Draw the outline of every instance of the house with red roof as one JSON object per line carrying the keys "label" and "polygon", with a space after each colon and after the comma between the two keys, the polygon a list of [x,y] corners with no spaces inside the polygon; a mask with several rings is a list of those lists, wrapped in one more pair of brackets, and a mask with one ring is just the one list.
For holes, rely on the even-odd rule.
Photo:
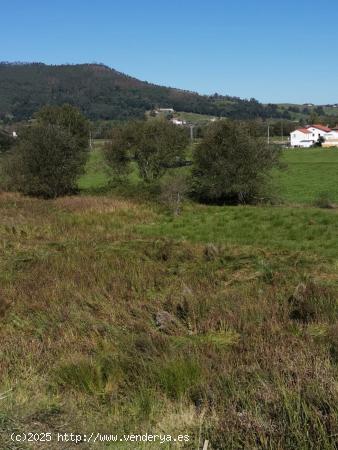
{"label": "house with red roof", "polygon": [[316,124],[312,125],[308,125],[305,127],[299,128],[293,131],[290,135],[290,141],[291,147],[298,147],[307,148],[312,146],[320,140],[324,141],[330,141],[338,139],[338,130],[327,127],[320,124]]}
{"label": "house with red roof", "polygon": [[314,137],[312,132],[306,128],[302,127],[295,130],[290,134],[290,141],[291,147],[299,147],[308,148],[315,144],[315,137]]}

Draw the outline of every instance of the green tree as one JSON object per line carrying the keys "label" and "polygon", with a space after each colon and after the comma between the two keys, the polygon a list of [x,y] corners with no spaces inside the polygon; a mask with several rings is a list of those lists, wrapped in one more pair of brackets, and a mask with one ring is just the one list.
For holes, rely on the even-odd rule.
{"label": "green tree", "polygon": [[135,150],[140,134],[140,130],[142,126],[141,122],[135,122],[131,121],[126,123],[117,125],[114,126],[111,132],[110,141],[104,146],[104,154],[106,162],[113,172],[115,178],[123,178],[129,174],[131,169],[130,166],[131,161],[135,158]]}
{"label": "green tree", "polygon": [[251,135],[250,130],[246,124],[242,123],[222,120],[210,125],[205,137],[195,150],[193,158],[193,168],[192,172],[193,190],[196,196],[202,201],[214,203],[245,203],[254,202],[260,194],[268,179],[271,168],[278,163],[279,151],[276,147],[267,145],[265,141]]}
{"label": "green tree", "polygon": [[16,144],[6,160],[4,169],[10,187],[27,195],[38,196],[46,198],[53,198],[63,195],[73,193],[77,190],[76,186],[77,178],[83,171],[88,154],[87,122],[75,108],[66,106],[45,109],[39,113],[35,124],[23,130]]}
{"label": "green tree", "polygon": [[14,140],[9,134],[4,131],[0,130],[0,156],[6,152],[10,149],[14,142]]}
{"label": "green tree", "polygon": [[78,109],[68,104],[65,104],[61,106],[45,106],[35,116],[38,122],[39,123],[44,126],[51,125],[55,125],[69,132],[76,140],[79,148],[88,148],[89,128],[89,123]]}
{"label": "green tree", "polygon": [[149,121],[129,123],[125,125],[121,125],[113,130],[111,143],[106,147],[105,151],[106,161],[116,174],[123,175],[128,174],[130,160],[135,160],[138,166],[139,172],[142,179],[148,182],[158,179],[165,173],[168,168],[173,167],[180,164],[185,156],[185,150],[189,141],[186,130],[163,120],[154,119]]}

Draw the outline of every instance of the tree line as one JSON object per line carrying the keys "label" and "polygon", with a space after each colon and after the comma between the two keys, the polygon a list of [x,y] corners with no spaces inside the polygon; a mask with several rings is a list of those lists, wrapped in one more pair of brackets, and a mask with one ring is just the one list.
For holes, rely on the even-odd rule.
{"label": "tree line", "polygon": [[[174,204],[176,212],[184,194],[200,202],[223,204],[253,203],[259,200],[269,180],[271,169],[279,164],[279,151],[276,147],[267,145],[265,139],[260,138],[258,130],[250,123],[228,120],[220,120],[210,124],[197,145],[189,146],[190,140],[188,130],[163,119],[131,121],[117,125],[112,128],[109,142],[105,146],[103,153],[106,162],[110,169],[115,183],[124,183],[133,169],[137,168],[141,182],[149,186],[158,183],[161,187],[162,197]],[[79,110],[69,105],[64,105],[59,107],[44,107],[37,114],[34,121],[24,129],[11,147],[7,148],[2,159],[2,175],[3,185],[8,189],[15,190],[27,195],[50,198],[77,193],[77,180],[83,172],[90,153],[88,142],[89,132],[89,123]],[[191,163],[189,170],[172,170],[183,167]]]}

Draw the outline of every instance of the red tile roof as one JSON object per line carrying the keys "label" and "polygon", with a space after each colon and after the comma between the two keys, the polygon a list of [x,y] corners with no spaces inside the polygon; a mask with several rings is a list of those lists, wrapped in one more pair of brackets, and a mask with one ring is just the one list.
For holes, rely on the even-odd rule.
{"label": "red tile roof", "polygon": [[311,134],[311,133],[308,129],[304,128],[299,128],[295,131],[299,131],[305,134]]}
{"label": "red tile roof", "polygon": [[311,127],[318,129],[325,132],[329,132],[332,130],[329,128],[319,124],[314,124],[316,125],[311,125]]}

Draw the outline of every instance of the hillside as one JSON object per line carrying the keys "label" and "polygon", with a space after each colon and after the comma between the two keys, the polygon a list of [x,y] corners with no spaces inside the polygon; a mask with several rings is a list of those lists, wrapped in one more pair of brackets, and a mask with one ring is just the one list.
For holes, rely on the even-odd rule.
{"label": "hillside", "polygon": [[102,64],[54,65],[47,65],[40,63],[8,63],[2,62],[0,66],[0,119],[19,121],[29,119],[42,105],[70,103],[78,107],[92,120],[103,119],[124,119],[134,117],[141,117],[145,111],[157,106],[166,107],[172,107],[178,111],[229,117],[240,119],[276,117],[288,118],[288,112],[279,110],[273,105],[263,105],[253,99],[245,100],[236,97],[222,96],[216,94],[212,96],[203,96],[193,92],[155,85],[130,77]]}

